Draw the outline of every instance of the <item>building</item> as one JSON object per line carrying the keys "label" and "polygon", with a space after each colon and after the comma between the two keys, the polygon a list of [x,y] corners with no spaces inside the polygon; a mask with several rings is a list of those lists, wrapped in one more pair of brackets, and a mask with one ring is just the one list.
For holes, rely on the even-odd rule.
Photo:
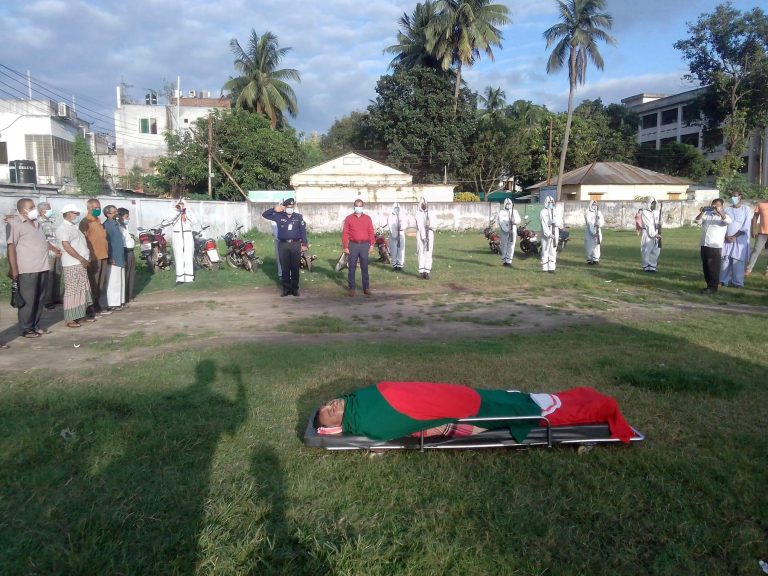
{"label": "building", "polygon": [[[701,125],[693,124],[697,119],[691,105],[696,98],[701,95],[705,88],[699,88],[672,95],[644,93],[622,99],[622,103],[640,116],[637,137],[638,144],[643,148],[659,149],[668,142],[675,142],[692,145],[697,148],[710,160],[716,160],[724,155],[725,149],[722,144],[710,151],[703,148]],[[764,185],[768,185],[768,127],[763,131],[754,130],[749,137],[747,151],[744,157],[743,171],[750,182]]]}
{"label": "building", "polygon": [[[99,164],[115,178],[123,177],[136,168],[145,174],[154,172],[153,164],[159,157],[167,154],[168,150],[165,138],[166,131],[184,132],[189,130],[199,118],[207,117],[213,110],[230,108],[230,100],[210,97],[209,93],[192,90],[181,96],[179,92],[165,105],[158,105],[157,95],[153,93],[147,94],[144,104],[126,103],[121,87],[117,87],[117,107],[114,113],[116,154],[111,164]],[[96,159],[106,162],[108,159]]]}
{"label": "building", "polygon": [[297,202],[307,203],[316,202],[321,203],[352,202],[359,198],[366,202],[416,202],[423,196],[430,202],[453,202],[453,185],[413,185],[412,176],[381,163],[356,153],[349,153],[292,176],[290,182],[295,192]]}
{"label": "building", "polygon": [[94,154],[107,152],[107,141],[103,135],[92,133],[89,123],[78,117],[72,105],[62,102],[58,103],[47,99],[0,99],[0,182],[10,182],[9,163],[18,160],[35,161],[37,183],[62,186],[70,182],[73,178],[72,158],[75,139],[79,135],[83,136]]}
{"label": "building", "polygon": [[[688,198],[690,180],[670,176],[624,163],[616,162],[596,162],[563,174],[562,201],[585,201],[589,200],[608,201],[631,201],[652,196],[659,200],[684,200]],[[549,185],[543,181],[527,188],[536,197],[542,189],[555,187],[559,179],[555,176]]]}

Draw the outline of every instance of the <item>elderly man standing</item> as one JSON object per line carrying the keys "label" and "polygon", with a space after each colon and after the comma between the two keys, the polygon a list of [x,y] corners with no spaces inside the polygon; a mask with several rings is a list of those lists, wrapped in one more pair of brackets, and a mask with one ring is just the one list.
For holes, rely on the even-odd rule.
{"label": "elderly man standing", "polygon": [[60,288],[61,280],[61,257],[62,253],[55,234],[54,217],[54,212],[48,202],[42,202],[37,205],[38,215],[38,221],[42,230],[46,237],[49,248],[49,276],[45,298],[45,307],[48,309],[52,308],[61,303],[61,292]]}
{"label": "elderly man standing", "polygon": [[123,236],[125,248],[125,294],[124,301],[128,306],[128,303],[134,300],[135,272],[136,268],[135,261],[135,240],[132,234],[128,230],[128,225],[130,218],[129,210],[121,207],[117,212],[118,216],[117,219]]}
{"label": "elderly man standing", "polygon": [[100,220],[101,211],[100,200],[92,198],[87,201],[87,211],[85,217],[80,221],[79,228],[85,237],[89,251],[90,259],[88,274],[93,302],[91,313],[95,315],[112,313],[107,308],[105,300],[105,294],[108,269],[108,247],[105,229]]}
{"label": "elderly man standing", "polygon": [[28,338],[36,338],[43,334],[47,334],[51,331],[41,329],[39,325],[44,305],[45,293],[49,274],[48,243],[39,223],[37,222],[38,212],[32,199],[22,198],[17,203],[18,215],[6,223],[6,236],[11,279],[18,284],[18,291],[24,303],[18,310],[18,322],[22,336]]}
{"label": "elderly man standing", "polygon": [[745,267],[749,254],[749,247],[750,225],[752,214],[751,209],[742,202],[742,193],[737,190],[731,190],[729,201],[731,205],[726,208],[725,212],[732,220],[728,226],[722,250],[720,274],[720,283],[724,286],[731,286],[739,288],[744,287]]}
{"label": "elderly man standing", "polygon": [[355,296],[356,288],[355,277],[358,260],[360,264],[363,291],[366,296],[371,296],[368,268],[368,255],[372,253],[375,242],[374,226],[370,217],[364,213],[364,203],[360,198],[354,201],[354,212],[345,218],[343,226],[342,241],[344,252],[349,255],[348,288],[348,296]]}
{"label": "elderly man standing", "polygon": [[63,304],[66,326],[70,328],[81,328],[80,320],[85,319],[89,321],[95,320],[86,318],[86,311],[92,300],[87,272],[89,264],[89,253],[85,237],[78,227],[75,222],[80,214],[80,208],[74,204],[67,204],[62,211],[62,222],[56,230],[57,237],[62,247],[62,265],[64,284],[64,293]]}
{"label": "elderly man standing", "polygon": [[104,226],[107,235],[109,267],[106,293],[107,303],[110,311],[120,311],[125,300],[125,280],[124,276],[125,260],[125,245],[120,224],[116,221],[117,209],[114,205],[107,205],[104,210],[105,219]]}

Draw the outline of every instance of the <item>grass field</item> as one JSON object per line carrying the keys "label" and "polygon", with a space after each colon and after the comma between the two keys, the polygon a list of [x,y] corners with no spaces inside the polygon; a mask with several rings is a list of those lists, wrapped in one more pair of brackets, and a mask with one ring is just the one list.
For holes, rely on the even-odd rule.
{"label": "grass field", "polygon": [[[768,418],[766,315],[767,281],[750,276],[746,290],[725,290],[711,298],[697,294],[702,284],[695,230],[668,231],[657,276],[639,272],[637,238],[631,233],[607,233],[603,264],[595,269],[583,265],[579,232],[563,254],[555,276],[540,273],[535,260],[515,260],[515,270],[503,270],[479,234],[439,234],[432,282],[419,281],[412,272],[401,276],[376,265],[373,287],[435,292],[448,301],[453,293],[496,294],[508,286],[511,294],[560,296],[561,306],[576,309],[584,296],[646,306],[650,312],[635,319],[492,339],[465,339],[439,334],[430,342],[399,341],[396,337],[347,343],[316,342],[301,349],[246,344],[211,350],[184,350],[117,367],[83,366],[79,374],[62,375],[42,368],[5,374],[0,389],[0,574],[100,574],[589,575],[607,574],[742,575],[759,574],[758,559],[768,559]],[[361,453],[331,453],[303,448],[300,436],[312,409],[323,400],[382,379],[460,382],[479,387],[553,391],[586,384],[616,397],[628,420],[648,437],[644,443],[628,447],[599,447],[583,454],[571,449],[390,454],[372,459]],[[178,292],[206,307],[205,291],[275,284],[269,261],[264,275],[225,270],[202,275]],[[332,270],[339,238],[322,236],[311,239],[320,266],[301,279],[306,289],[333,295],[343,288]],[[659,305],[712,304],[671,319]],[[144,291],[170,289],[171,276],[144,277]],[[345,330],[332,319],[320,318],[308,333]],[[270,240],[258,238],[259,252],[269,254]],[[738,313],[733,304],[755,305],[752,313]],[[145,346],[143,335],[130,346]]]}

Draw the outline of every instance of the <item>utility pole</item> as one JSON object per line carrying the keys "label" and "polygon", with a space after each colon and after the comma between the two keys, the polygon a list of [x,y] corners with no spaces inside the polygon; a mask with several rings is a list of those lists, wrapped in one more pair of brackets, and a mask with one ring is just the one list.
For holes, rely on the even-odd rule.
{"label": "utility pole", "polygon": [[212,123],[211,113],[209,111],[208,120],[208,194],[211,199],[212,197],[212,146],[213,142]]}
{"label": "utility pole", "polygon": [[177,134],[180,138],[181,132],[180,108],[181,93],[180,82],[180,76],[177,76],[177,130]]}
{"label": "utility pole", "polygon": [[547,182],[547,186],[551,185],[550,184],[551,175],[552,153],[553,126],[553,120],[554,119],[550,118],[549,127],[548,150],[548,163]]}

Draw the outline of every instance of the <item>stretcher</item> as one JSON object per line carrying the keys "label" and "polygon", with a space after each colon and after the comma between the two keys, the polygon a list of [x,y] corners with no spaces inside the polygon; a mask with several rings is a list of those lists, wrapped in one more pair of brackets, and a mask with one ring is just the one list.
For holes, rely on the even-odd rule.
{"label": "stretcher", "polygon": [[[623,444],[620,440],[612,437],[607,423],[552,426],[545,416],[524,416],[489,418],[464,418],[456,421],[467,423],[482,421],[498,420],[500,427],[490,429],[475,435],[451,438],[442,436],[425,437],[423,432],[416,436],[411,436],[387,441],[375,440],[367,437],[341,433],[331,435],[319,434],[314,425],[317,410],[309,418],[304,435],[304,444],[308,447],[330,450],[396,450],[471,449],[494,448],[551,447],[562,445],[572,445]],[[511,420],[535,420],[539,423],[521,443],[513,437],[508,428],[501,427],[503,423]],[[641,442],[646,438],[632,426],[633,433],[629,443]]]}

